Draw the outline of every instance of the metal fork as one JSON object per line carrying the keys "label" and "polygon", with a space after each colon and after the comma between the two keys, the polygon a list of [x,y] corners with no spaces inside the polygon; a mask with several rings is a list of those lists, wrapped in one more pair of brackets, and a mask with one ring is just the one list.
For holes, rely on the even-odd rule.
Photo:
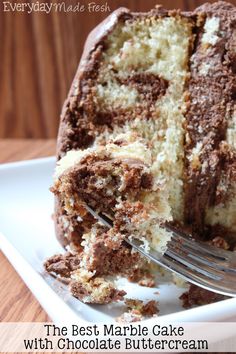
{"label": "metal fork", "polygon": [[[153,249],[148,252],[145,251],[142,240],[134,238],[126,238],[125,241],[143,255],[155,263],[177,274],[185,280],[208,290],[221,294],[234,297],[236,296],[236,253],[214,247],[199,241],[196,241],[187,234],[168,225],[161,226],[172,233],[171,239],[167,244],[167,248],[164,254]],[[104,225],[110,228],[113,226],[112,220],[105,215],[96,213],[92,208],[86,205],[87,210]]]}

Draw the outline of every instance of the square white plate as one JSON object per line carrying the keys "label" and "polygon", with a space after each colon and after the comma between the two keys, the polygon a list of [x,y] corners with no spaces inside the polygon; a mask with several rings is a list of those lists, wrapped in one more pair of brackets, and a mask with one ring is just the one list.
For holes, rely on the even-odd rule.
{"label": "square white plate", "polygon": [[[71,296],[66,287],[44,272],[43,267],[43,261],[48,257],[63,250],[55,237],[53,223],[51,216],[53,211],[53,196],[49,189],[52,182],[52,176],[55,163],[55,157],[5,164],[0,166],[0,247],[35,296],[54,322],[60,323],[64,321],[111,322],[124,311],[123,303],[103,306],[96,305],[86,305]],[[236,299],[230,299],[188,310],[183,310],[179,297],[184,290],[173,285],[170,279],[159,277],[158,288],[147,288],[132,284],[122,279],[118,283],[128,292],[127,297],[148,300],[154,299],[160,302],[160,316],[155,321],[161,320],[178,322],[185,321],[231,321],[236,320]],[[157,290],[161,294],[154,294]]]}

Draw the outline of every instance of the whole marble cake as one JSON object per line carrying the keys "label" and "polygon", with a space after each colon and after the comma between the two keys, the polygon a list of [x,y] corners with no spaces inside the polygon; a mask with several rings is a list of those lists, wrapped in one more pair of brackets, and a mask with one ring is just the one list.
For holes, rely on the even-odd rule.
{"label": "whole marble cake", "polygon": [[[147,13],[133,13],[124,8],[118,9],[89,34],[78,70],[63,108],[58,139],[58,160],[52,189],[56,199],[54,216],[57,236],[69,252],[64,255],[57,255],[48,260],[45,265],[47,270],[70,279],[71,292],[85,303],[106,303],[122,299],[126,292],[117,289],[108,276],[121,275],[145,285],[152,285],[147,262],[123,240],[128,237],[141,238],[147,251],[151,246],[163,253],[172,233],[163,228],[163,223],[172,223],[201,239],[227,249],[233,249],[236,238],[236,27],[236,11],[234,6],[225,2],[217,2],[213,4],[205,4],[192,12],[168,11],[159,6]],[[85,204],[113,219],[113,228],[106,228],[90,215]]]}

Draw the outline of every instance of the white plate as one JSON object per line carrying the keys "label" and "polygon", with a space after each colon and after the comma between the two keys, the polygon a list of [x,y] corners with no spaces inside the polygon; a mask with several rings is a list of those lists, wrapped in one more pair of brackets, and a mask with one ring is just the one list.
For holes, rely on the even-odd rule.
{"label": "white plate", "polygon": [[[49,189],[52,182],[52,176],[56,158],[46,158],[0,165],[0,245],[2,250],[53,321],[57,323],[65,321],[112,322],[124,309],[122,304],[115,304],[103,306],[85,305],[71,296],[65,286],[44,273],[42,264],[45,258],[63,250],[55,237],[53,223],[51,216],[53,211],[53,196]],[[160,319],[167,321],[221,321],[236,320],[236,298],[184,311],[178,298],[184,290],[172,284],[170,280],[160,277],[158,288],[146,288],[120,280],[120,284],[127,292],[129,298],[138,298],[146,300],[155,299],[159,301],[160,307]],[[154,294],[158,290],[160,294]]]}

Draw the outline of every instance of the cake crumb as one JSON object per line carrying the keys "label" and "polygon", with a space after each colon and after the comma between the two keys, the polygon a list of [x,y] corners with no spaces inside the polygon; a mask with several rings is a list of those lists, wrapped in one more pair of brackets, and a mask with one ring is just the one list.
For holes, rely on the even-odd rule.
{"label": "cake crumb", "polygon": [[141,321],[142,320],[146,317],[152,317],[158,314],[159,310],[157,306],[158,302],[154,300],[150,300],[145,305],[142,300],[136,299],[125,299],[125,304],[127,307],[127,311],[123,313],[123,314],[119,317],[115,320],[120,323],[125,323]]}
{"label": "cake crumb", "polygon": [[182,303],[183,308],[191,308],[191,307],[204,305],[212,303],[226,299],[226,297],[222,295],[215,293],[199,287],[193,284],[191,284],[188,291],[184,292],[180,297],[180,299]]}
{"label": "cake crumb", "polygon": [[151,288],[155,286],[155,280],[151,278],[150,278],[147,277],[142,279],[137,283],[141,286],[148,287],[152,287]]}
{"label": "cake crumb", "polygon": [[138,322],[144,319],[143,318],[143,317],[139,311],[135,310],[131,310],[127,312],[125,312],[120,316],[116,318],[116,322],[121,323],[125,323]]}
{"label": "cake crumb", "polygon": [[80,262],[80,258],[78,254],[72,254],[71,252],[67,252],[63,255],[61,254],[57,254],[47,259],[44,264],[44,267],[47,272],[55,274],[57,277],[68,278],[70,277],[72,272],[79,268]]}
{"label": "cake crumb", "polygon": [[99,304],[106,304],[123,300],[123,299],[126,294],[125,290],[118,290],[112,282],[104,278],[95,276],[95,272],[90,272],[83,269],[78,269],[72,276],[72,281],[70,285],[70,290],[73,296],[74,296],[84,303]]}
{"label": "cake crumb", "polygon": [[158,306],[157,308],[158,302],[155,300],[151,300],[145,304],[142,308],[142,314],[149,317],[156,315],[160,312],[159,311]]}
{"label": "cake crumb", "polygon": [[153,287],[156,285],[154,276],[149,269],[137,269],[128,277],[129,281],[133,282],[137,282],[140,286],[149,287]]}

